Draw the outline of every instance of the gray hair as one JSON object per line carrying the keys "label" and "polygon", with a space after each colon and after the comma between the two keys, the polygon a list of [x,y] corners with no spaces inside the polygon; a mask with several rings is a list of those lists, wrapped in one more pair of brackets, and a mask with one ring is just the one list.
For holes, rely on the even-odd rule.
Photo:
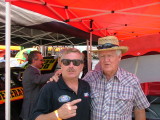
{"label": "gray hair", "polygon": [[29,55],[28,56],[28,63],[31,64],[32,64],[32,63],[34,59],[38,59],[38,54],[42,54],[41,53],[40,51],[31,51]]}
{"label": "gray hair", "polygon": [[122,53],[122,51],[120,50],[116,50],[116,53],[119,57]]}
{"label": "gray hair", "polygon": [[63,59],[63,58],[66,54],[73,53],[77,53],[81,55],[81,59],[84,60],[84,56],[83,53],[81,53],[78,49],[74,48],[68,48],[64,50],[61,55],[61,59]]}

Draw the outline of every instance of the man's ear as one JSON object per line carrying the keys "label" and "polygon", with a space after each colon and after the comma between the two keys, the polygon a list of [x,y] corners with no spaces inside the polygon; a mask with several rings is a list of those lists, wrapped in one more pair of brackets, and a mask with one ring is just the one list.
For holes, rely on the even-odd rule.
{"label": "man's ear", "polygon": [[121,61],[122,55],[121,53],[119,56],[119,61]]}
{"label": "man's ear", "polygon": [[33,58],[32,63],[32,64],[36,62],[35,61]]}

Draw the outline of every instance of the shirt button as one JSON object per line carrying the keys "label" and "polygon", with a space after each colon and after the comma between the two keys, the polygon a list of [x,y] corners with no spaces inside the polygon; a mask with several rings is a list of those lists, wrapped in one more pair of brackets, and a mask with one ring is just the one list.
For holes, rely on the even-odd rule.
{"label": "shirt button", "polygon": [[106,106],[105,110],[108,111],[109,110],[109,106]]}
{"label": "shirt button", "polygon": [[111,85],[109,84],[108,83],[107,88],[111,88]]}

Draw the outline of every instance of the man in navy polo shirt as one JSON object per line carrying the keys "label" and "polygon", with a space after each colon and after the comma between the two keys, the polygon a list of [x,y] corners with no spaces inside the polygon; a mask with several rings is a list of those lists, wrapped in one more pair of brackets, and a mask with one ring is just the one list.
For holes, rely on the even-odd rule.
{"label": "man in navy polo shirt", "polygon": [[50,82],[44,86],[41,90],[35,106],[36,106],[31,119],[42,120],[60,120],[64,119],[69,120],[90,120],[90,95],[89,97],[90,92],[90,88],[88,83],[79,79],[78,80],[81,71],[82,71],[84,64],[83,65],[84,61],[83,62],[84,57],[82,53],[78,50],[74,48],[67,48],[62,54],[62,56],[60,62],[61,69],[62,73],[57,83],[55,82]]}

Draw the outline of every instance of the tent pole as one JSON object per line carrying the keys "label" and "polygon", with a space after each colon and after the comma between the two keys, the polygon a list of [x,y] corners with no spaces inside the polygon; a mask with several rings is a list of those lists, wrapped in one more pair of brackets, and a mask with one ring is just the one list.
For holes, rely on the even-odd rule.
{"label": "tent pole", "polygon": [[87,59],[88,67],[87,65],[88,71],[90,70],[89,67],[89,40],[87,40]]}
{"label": "tent pole", "polygon": [[11,38],[10,40],[11,35],[10,37],[11,31],[11,25],[10,8],[11,10],[10,2],[6,2],[6,17],[5,32],[5,43],[6,47],[5,56],[5,120],[10,120],[10,110],[11,112],[10,107],[10,44]]}
{"label": "tent pole", "polygon": [[139,57],[137,55],[136,62],[134,74],[137,75],[138,68],[139,64]]}
{"label": "tent pole", "polygon": [[89,56],[88,59],[89,57],[88,66],[88,71],[91,71],[92,69],[92,58],[91,54],[92,46],[92,32],[90,32],[90,36],[89,47],[90,45],[89,49],[88,54],[89,52]]}
{"label": "tent pole", "polygon": [[90,50],[87,52],[89,53],[88,56],[89,54],[88,59],[89,57],[88,62],[88,71],[91,71],[92,69],[92,58],[91,54],[92,46],[92,34],[93,28],[92,30],[93,24],[93,20],[90,20],[90,42],[89,40]]}

